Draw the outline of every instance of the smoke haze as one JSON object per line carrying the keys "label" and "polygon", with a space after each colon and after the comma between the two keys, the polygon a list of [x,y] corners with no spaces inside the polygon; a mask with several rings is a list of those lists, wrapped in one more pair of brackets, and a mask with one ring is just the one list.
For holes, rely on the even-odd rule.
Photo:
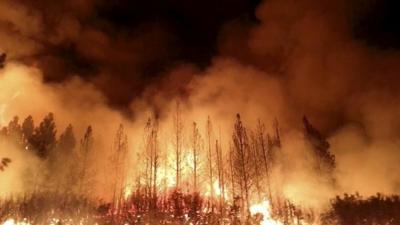
{"label": "smoke haze", "polygon": [[[269,132],[273,132],[272,122],[276,119],[280,122],[282,137],[282,151],[278,157],[280,167],[274,168],[273,178],[282,188],[283,194],[295,202],[315,206],[324,206],[332,196],[345,192],[367,194],[382,192],[390,194],[399,193],[400,176],[394,172],[399,170],[400,154],[398,150],[400,122],[399,69],[400,58],[397,49],[387,50],[367,44],[354,36],[357,20],[377,3],[357,1],[275,0],[263,1],[255,7],[254,18],[248,19],[225,17],[217,22],[222,25],[216,31],[215,51],[200,54],[210,55],[207,63],[197,63],[180,44],[181,39],[171,24],[158,21],[139,20],[131,29],[121,28],[95,13],[109,6],[102,1],[65,1],[57,5],[45,0],[33,4],[29,1],[13,1],[5,0],[0,2],[0,50],[7,53],[9,59],[5,68],[0,71],[0,123],[4,127],[16,114],[21,120],[31,114],[36,124],[49,112],[54,113],[59,135],[71,122],[79,140],[88,125],[93,125],[96,154],[92,162],[99,174],[96,180],[104,180],[116,130],[120,123],[124,124],[128,137],[131,162],[138,162],[142,159],[143,131],[147,118],[154,116],[160,119],[159,129],[163,133],[161,146],[171,141],[167,134],[173,127],[173,116],[177,100],[181,103],[185,131],[190,132],[192,121],[197,122],[204,133],[208,115],[213,122],[214,138],[221,138],[224,151],[228,151],[236,113],[240,113],[246,126],[255,128],[258,118],[265,122]],[[337,165],[334,175],[337,185],[333,188],[328,180],[312,171],[316,162],[311,153],[311,146],[304,140],[301,119],[306,114],[327,138],[336,157]],[[18,179],[41,163],[33,155],[25,159],[13,145],[5,142],[1,147],[0,156],[5,155],[13,159],[12,170],[0,175],[7,185],[0,186],[0,194],[25,191]],[[129,168],[132,176],[138,175],[136,168]],[[97,195],[104,196],[101,189],[99,184]]]}

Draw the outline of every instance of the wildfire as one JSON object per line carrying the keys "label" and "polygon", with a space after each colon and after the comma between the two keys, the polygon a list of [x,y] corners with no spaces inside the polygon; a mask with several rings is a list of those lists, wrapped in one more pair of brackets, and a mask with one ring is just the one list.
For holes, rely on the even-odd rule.
{"label": "wildfire", "polygon": [[19,222],[13,219],[9,219],[7,220],[3,223],[0,225],[32,225],[28,222],[24,221]]}
{"label": "wildfire", "polygon": [[284,224],[280,222],[272,219],[271,216],[271,211],[270,202],[266,200],[258,204],[255,204],[250,207],[250,211],[251,215],[261,214],[263,217],[260,224],[263,225],[282,225]]}

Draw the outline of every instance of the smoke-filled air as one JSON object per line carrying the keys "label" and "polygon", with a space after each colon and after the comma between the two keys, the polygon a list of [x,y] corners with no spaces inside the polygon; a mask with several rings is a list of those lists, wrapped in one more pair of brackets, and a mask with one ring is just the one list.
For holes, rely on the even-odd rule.
{"label": "smoke-filled air", "polygon": [[390,3],[381,4],[376,1],[285,0],[185,1],[153,1],[138,3],[127,1],[83,0],[57,1],[1,0],[0,5],[0,225],[134,225],[139,224],[204,225],[400,225],[400,93],[398,36],[379,36],[379,21],[385,25],[384,14],[389,13]]}

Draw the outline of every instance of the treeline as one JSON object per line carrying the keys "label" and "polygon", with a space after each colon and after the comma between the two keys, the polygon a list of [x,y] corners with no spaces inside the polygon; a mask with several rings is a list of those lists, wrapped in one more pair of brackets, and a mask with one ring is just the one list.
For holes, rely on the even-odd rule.
{"label": "treeline", "polygon": [[[82,187],[86,176],[87,163],[86,159],[93,140],[92,132],[92,128],[89,126],[79,143],[77,142],[72,125],[68,125],[64,131],[57,137],[57,130],[53,114],[49,113],[36,127],[31,115],[26,118],[20,124],[19,119],[16,115],[6,126],[2,127],[0,133],[0,141],[7,141],[11,142],[21,149],[37,156],[40,160],[44,162],[45,168],[36,168],[35,172],[43,174],[31,174],[32,176],[27,185],[34,187],[29,189],[36,191],[54,188],[66,191],[77,190]],[[70,186],[74,184],[75,187]]]}
{"label": "treeline", "polygon": [[[227,211],[225,205],[229,203],[235,213],[245,218],[252,203],[267,200],[271,202],[273,214],[278,218],[282,218],[286,221],[303,220],[297,208],[287,200],[276,186],[271,177],[272,170],[276,165],[276,157],[283,145],[278,120],[273,121],[273,134],[268,133],[265,124],[259,120],[254,131],[246,127],[239,114],[237,114],[229,144],[229,149],[222,149],[221,136],[213,127],[210,117],[204,125],[204,133],[200,132],[199,125],[194,121],[189,129],[185,129],[180,107],[178,102],[172,120],[172,148],[167,148],[161,144],[158,118],[149,118],[144,127],[142,149],[138,149],[140,166],[135,166],[136,170],[135,184],[127,183],[129,167],[127,158],[128,154],[135,154],[128,151],[128,139],[122,124],[117,129],[111,149],[112,154],[109,160],[108,183],[106,188],[112,192],[112,211],[118,214],[127,198],[127,190],[136,190],[143,194],[149,209],[156,210],[159,202],[168,191],[181,191],[185,188],[188,193],[197,193],[207,200],[207,210],[225,215],[232,212]],[[19,118],[15,117],[0,131],[0,137],[12,141],[23,149],[33,153],[44,162],[43,174],[36,175],[29,181],[35,192],[58,192],[77,195],[88,195],[96,184],[96,167],[93,146],[94,140],[92,127],[88,126],[83,136],[78,142],[71,124],[58,136],[53,113],[49,113],[36,127],[30,115],[20,123]],[[329,151],[329,144],[316,128],[315,129],[305,116],[303,120],[305,137],[313,147],[313,152],[317,159],[316,171],[329,175],[335,166],[335,158]],[[173,189],[168,181],[173,180]]]}
{"label": "treeline", "polygon": [[[49,212],[59,209],[59,217],[71,215],[78,206],[87,211],[79,211],[79,216],[95,220],[100,224],[165,224],[169,223],[180,224],[190,223],[195,224],[259,224],[263,218],[249,213],[251,205],[267,200],[271,203],[271,216],[285,225],[312,224],[317,221],[323,224],[353,225],[366,224],[399,224],[400,206],[399,196],[387,197],[379,195],[365,199],[358,195],[347,195],[332,200],[332,208],[321,216],[293,204],[282,195],[278,184],[274,184],[272,173],[278,162],[277,158],[285,144],[281,137],[281,132],[278,120],[273,121],[271,130],[259,119],[254,129],[249,129],[238,113],[232,128],[231,139],[226,141],[228,148],[223,150],[221,135],[214,126],[210,117],[203,126],[195,122],[186,128],[178,103],[173,116],[169,138],[173,140],[168,148],[161,139],[158,119],[153,117],[144,124],[142,143],[135,153],[129,152],[127,135],[122,124],[116,130],[110,152],[111,156],[107,161],[107,186],[99,187],[111,191],[111,201],[90,200],[90,194],[98,184],[96,180],[97,175],[96,154],[92,127],[88,126],[81,138],[76,137],[73,126],[69,125],[58,136],[53,114],[49,113],[37,126],[30,115],[21,122],[18,117],[14,117],[7,125],[1,128],[0,141],[11,141],[25,151],[35,154],[40,160],[42,168],[36,169],[40,174],[32,174],[25,184],[32,187],[24,197],[2,201],[0,205],[3,221],[9,217],[28,218],[32,221],[44,221],[50,217]],[[335,182],[332,173],[336,166],[335,157],[329,150],[330,145],[322,134],[304,117],[304,138],[310,145],[316,160],[314,168],[317,173],[331,178],[332,186]],[[12,167],[13,159],[6,156],[1,156],[0,170]],[[128,155],[137,155],[139,165],[129,165]],[[130,177],[129,169],[134,169],[135,177]]]}

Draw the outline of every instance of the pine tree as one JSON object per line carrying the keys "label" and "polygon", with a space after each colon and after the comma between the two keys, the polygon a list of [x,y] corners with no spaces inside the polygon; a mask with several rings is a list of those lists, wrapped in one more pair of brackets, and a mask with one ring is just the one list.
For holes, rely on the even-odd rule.
{"label": "pine tree", "polygon": [[31,139],[31,143],[34,150],[39,157],[43,159],[47,158],[52,150],[54,149],[56,142],[56,126],[54,121],[54,117],[52,113],[49,113],[43,120],[40,124],[39,127],[35,128]]}
{"label": "pine tree", "polygon": [[180,188],[181,177],[182,173],[182,158],[183,154],[182,145],[182,137],[183,125],[181,115],[180,107],[180,103],[178,101],[176,104],[176,111],[174,117],[174,122],[175,142],[175,164],[176,180],[176,188]]}
{"label": "pine tree", "polygon": [[156,118],[154,123],[151,119],[148,119],[145,130],[146,132],[146,144],[145,142],[146,148],[146,187],[147,195],[151,200],[151,207],[154,209],[156,205],[157,197],[157,183],[159,163],[159,155],[158,126],[158,122]]}
{"label": "pine tree", "polygon": [[317,169],[320,171],[328,171],[329,173],[336,167],[335,156],[329,151],[330,145],[328,142],[322,135],[309,121],[305,115],[303,118],[303,122],[305,130],[305,135],[308,141],[310,142],[313,147],[315,154],[317,157],[318,162]]}
{"label": "pine tree", "polygon": [[22,144],[23,143],[22,130],[21,126],[19,123],[19,117],[17,116],[15,116],[9,123],[7,128],[8,136],[11,140],[18,144]]}
{"label": "pine tree", "polygon": [[63,153],[68,154],[72,153],[76,145],[76,141],[75,136],[73,130],[73,128],[71,124],[70,123],[62,134],[61,134],[57,143],[57,148],[60,152],[58,153]]}
{"label": "pine tree", "polygon": [[23,121],[22,126],[22,131],[24,142],[24,146],[27,150],[31,148],[32,137],[34,132],[34,123],[33,119],[31,115],[30,115]]}
{"label": "pine tree", "polygon": [[78,190],[80,194],[84,193],[88,191],[90,185],[88,173],[89,173],[89,156],[91,152],[93,145],[93,131],[91,126],[88,126],[84,135],[83,139],[81,139],[79,156],[80,158],[79,163],[80,167],[79,165],[80,173],[79,171],[80,178],[79,183]]}
{"label": "pine tree", "polygon": [[[266,141],[266,136],[265,125],[259,120],[258,119],[257,129],[256,133],[257,132],[256,136],[260,153],[264,167],[265,174],[266,176],[268,193],[268,197],[272,205],[272,203],[273,203],[271,186],[271,173],[272,161],[271,152],[273,147],[272,145],[268,145],[268,138]],[[279,142],[280,144],[280,139]]]}
{"label": "pine tree", "polygon": [[116,135],[114,141],[114,145],[113,147],[114,153],[111,159],[114,169],[115,177],[113,191],[113,201],[114,207],[116,207],[118,211],[121,209],[124,192],[126,172],[126,159],[128,151],[128,145],[127,136],[125,133],[124,128],[121,123],[117,130]]}
{"label": "pine tree", "polygon": [[200,145],[201,139],[201,137],[196,123],[194,122],[193,123],[192,145],[193,163],[193,188],[196,193],[198,190],[198,181],[199,173],[198,175],[199,161],[199,154],[201,143]]}
{"label": "pine tree", "polygon": [[242,199],[244,201],[242,204],[242,209],[247,211],[242,213],[249,213],[251,179],[252,175],[252,170],[251,163],[252,165],[251,155],[248,136],[247,131],[242,122],[239,114],[237,114],[237,117],[232,138],[233,139],[234,149],[233,157],[234,171],[236,179],[239,185],[240,190]]}
{"label": "pine tree", "polygon": [[[71,191],[75,188],[71,188],[71,185],[77,184],[78,179],[78,175],[79,170],[77,170],[76,162],[78,161],[78,156],[75,151],[76,144],[76,140],[71,123],[64,131],[60,136],[56,146],[56,150],[52,156],[53,160],[53,167],[56,172],[54,175],[57,182],[56,184],[59,189],[60,187],[62,191]],[[60,181],[60,177],[62,178]]]}

